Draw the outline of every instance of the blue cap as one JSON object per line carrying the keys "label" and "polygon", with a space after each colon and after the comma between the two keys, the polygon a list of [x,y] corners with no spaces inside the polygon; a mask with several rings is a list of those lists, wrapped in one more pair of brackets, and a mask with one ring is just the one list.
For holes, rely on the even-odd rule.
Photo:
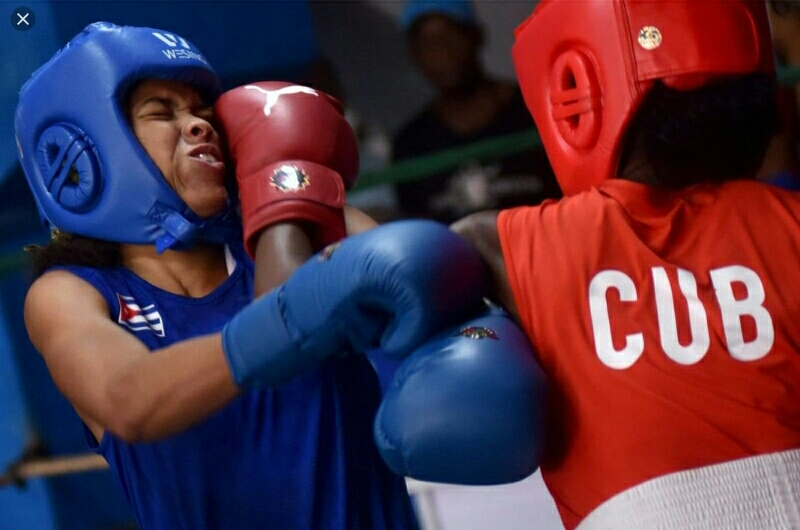
{"label": "blue cap", "polygon": [[478,24],[477,19],[472,2],[468,0],[408,0],[403,9],[401,16],[401,24],[404,30],[408,31],[414,23],[422,16],[433,13],[445,15],[457,21],[465,24],[474,26]]}

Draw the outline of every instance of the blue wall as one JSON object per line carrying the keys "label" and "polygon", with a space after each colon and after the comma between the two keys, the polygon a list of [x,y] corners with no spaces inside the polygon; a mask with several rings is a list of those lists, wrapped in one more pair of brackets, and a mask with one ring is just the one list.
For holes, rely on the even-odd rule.
{"label": "blue wall", "polygon": [[[36,440],[53,456],[86,453],[80,421],[69,404],[56,389],[50,378],[43,360],[28,340],[23,321],[23,305],[30,275],[21,267],[14,264],[19,261],[23,246],[30,243],[44,244],[48,237],[38,222],[38,215],[21,173],[17,168],[0,188],[0,327],[0,471],[4,470]],[[102,471],[29,481],[23,488],[9,487],[0,489],[0,529],[71,530],[97,530],[114,528],[133,521],[132,513],[108,471]]]}
{"label": "blue wall", "polygon": [[22,3],[0,1],[0,56],[0,112],[0,184],[9,174],[18,160],[13,135],[13,114],[19,88],[35,69],[50,57],[58,46],[57,41],[56,28],[49,4],[33,2],[29,4],[36,11],[37,19],[33,29],[26,32],[16,31],[10,23],[10,14]]}
{"label": "blue wall", "polygon": [[[5,470],[8,466],[24,449],[30,437],[30,431],[26,415],[27,411],[15,363],[10,330],[6,324],[5,313],[0,305],[0,469]],[[56,529],[47,486],[42,479],[28,482],[24,488],[10,487],[0,489],[0,530],[25,529],[50,530]]]}

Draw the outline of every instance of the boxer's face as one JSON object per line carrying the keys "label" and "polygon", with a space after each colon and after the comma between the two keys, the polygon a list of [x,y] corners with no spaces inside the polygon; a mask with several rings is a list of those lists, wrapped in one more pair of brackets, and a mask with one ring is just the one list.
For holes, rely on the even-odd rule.
{"label": "boxer's face", "polygon": [[212,107],[203,101],[197,90],[186,84],[170,81],[149,80],[141,83],[134,89],[128,101],[128,115],[133,131],[168,183],[194,212],[202,217],[208,217],[222,211],[228,204],[228,193],[225,185],[226,175],[219,135],[212,124],[214,120]]}

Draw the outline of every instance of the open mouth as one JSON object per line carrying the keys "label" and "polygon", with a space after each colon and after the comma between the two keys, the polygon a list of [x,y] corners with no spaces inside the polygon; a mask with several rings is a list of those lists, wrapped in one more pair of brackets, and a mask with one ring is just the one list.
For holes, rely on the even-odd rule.
{"label": "open mouth", "polygon": [[195,155],[195,158],[197,158],[206,162],[211,163],[215,163],[219,161],[213,154],[209,153],[201,153],[197,155]]}
{"label": "open mouth", "polygon": [[189,156],[214,166],[219,165],[224,166],[221,153],[216,147],[210,144],[206,144],[197,147],[190,152]]}

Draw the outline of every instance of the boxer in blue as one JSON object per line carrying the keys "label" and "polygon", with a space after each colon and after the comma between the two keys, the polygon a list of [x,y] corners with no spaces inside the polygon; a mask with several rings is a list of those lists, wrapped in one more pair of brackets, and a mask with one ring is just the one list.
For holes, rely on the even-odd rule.
{"label": "boxer in blue", "polygon": [[[44,223],[55,233],[53,243],[37,252],[39,274],[26,297],[25,321],[31,340],[44,358],[54,381],[83,419],[87,443],[107,460],[142,529],[414,529],[416,524],[402,477],[389,471],[380,454],[403,474],[404,457],[449,448],[448,442],[429,450],[395,437],[390,428],[397,418],[391,406],[378,418],[382,429],[380,453],[373,439],[373,421],[381,399],[378,381],[366,357],[352,353],[382,347],[388,354],[418,359],[431,335],[479,313],[485,289],[483,263],[475,250],[443,226],[427,222],[408,222],[371,229],[373,223],[342,205],[347,234],[367,230],[325,250],[301,266],[286,282],[253,302],[254,267],[242,245],[237,195],[212,106],[221,93],[217,76],[193,44],[164,30],[92,24],[40,68],[22,88],[14,123],[20,159]],[[533,470],[516,459],[508,467],[493,446],[470,446],[491,458],[478,477],[462,466],[425,468],[430,479],[488,483],[514,480]],[[523,428],[509,436],[491,436],[485,440],[526,444],[531,430]],[[298,102],[281,97],[273,114],[298,112]],[[309,129],[308,142],[323,142],[327,129]],[[485,432],[495,431],[491,415],[485,415]],[[270,259],[282,264],[279,245]],[[529,408],[509,407],[524,417]],[[432,439],[430,429],[414,440]],[[512,369],[504,377],[530,373]],[[453,439],[464,440],[460,432],[450,430]],[[410,406],[400,398],[388,404]]]}
{"label": "boxer in blue", "polygon": [[16,116],[16,131],[24,169],[46,225],[57,230],[55,240],[39,254],[43,274],[34,281],[26,300],[25,321],[32,340],[45,359],[54,381],[83,419],[88,445],[107,460],[142,529],[415,529],[416,523],[403,479],[388,470],[373,444],[371,422],[380,398],[378,382],[367,359],[363,356],[332,357],[275,389],[236,386],[222,354],[219,330],[253,298],[253,264],[242,250],[240,223],[211,104],[221,92],[217,77],[200,52],[184,39],[164,31],[96,23],[88,28],[35,73],[22,90]]}

